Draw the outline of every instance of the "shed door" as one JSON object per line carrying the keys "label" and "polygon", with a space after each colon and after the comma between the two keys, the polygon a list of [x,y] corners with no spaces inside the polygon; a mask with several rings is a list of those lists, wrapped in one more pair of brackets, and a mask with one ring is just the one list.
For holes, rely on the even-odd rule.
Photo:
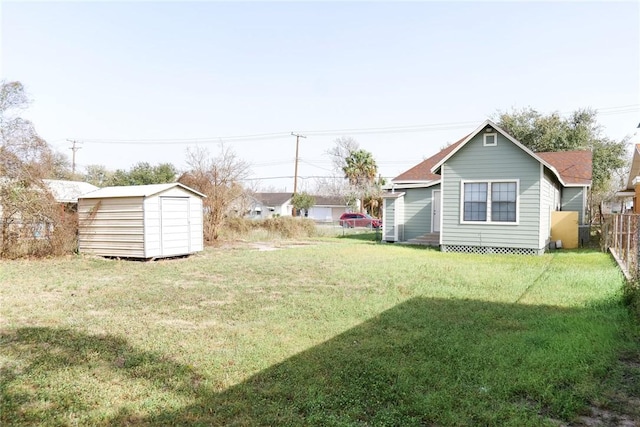
{"label": "shed door", "polygon": [[161,210],[160,214],[161,220],[161,235],[162,255],[167,256],[187,254],[190,253],[190,238],[189,215],[189,199],[182,197],[161,197]]}

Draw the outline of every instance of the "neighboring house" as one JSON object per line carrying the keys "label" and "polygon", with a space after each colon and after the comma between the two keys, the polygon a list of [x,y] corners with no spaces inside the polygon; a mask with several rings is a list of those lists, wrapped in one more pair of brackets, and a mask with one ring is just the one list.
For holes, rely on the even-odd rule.
{"label": "neighboring house", "polygon": [[[293,207],[292,202],[293,193],[256,193],[252,195],[252,200],[247,217],[255,219],[264,219],[276,216],[291,216]],[[344,212],[348,209],[343,197],[312,196],[315,198],[315,204],[305,213],[303,212],[302,216],[318,221],[337,221]]]}
{"label": "neighboring house", "polygon": [[[69,213],[74,213],[77,209],[78,197],[99,188],[86,182],[74,181],[44,179],[42,181],[45,185],[52,196],[54,201],[58,205],[63,216]],[[4,224],[8,227],[18,228],[23,227],[23,216],[21,212],[16,212],[8,218],[3,218],[3,209],[2,202],[0,199],[0,218]],[[36,237],[44,237],[48,232],[53,230],[53,227],[49,221],[42,219],[36,223],[30,222],[32,230],[36,230]],[[2,179],[2,184],[6,185],[12,182],[6,179]]]}
{"label": "neighboring house", "polygon": [[95,255],[146,259],[186,255],[203,250],[203,206],[202,199],[205,195],[179,183],[131,186],[106,187],[79,197],[78,208],[79,233],[78,240],[79,252]]}
{"label": "neighboring house", "polygon": [[315,204],[310,208],[307,217],[316,221],[325,222],[339,221],[341,215],[346,212],[349,208],[346,204],[344,197],[335,196],[331,197],[323,196],[314,196],[315,200]]}
{"label": "neighboring house", "polygon": [[591,178],[591,151],[534,153],[488,119],[470,134],[393,179],[389,191],[383,197],[383,239],[389,242],[420,241],[437,243],[443,251],[542,254],[551,241],[552,211],[578,211],[578,224],[584,223]]}
{"label": "neighboring house", "polygon": [[43,181],[47,186],[57,202],[66,205],[73,210],[76,210],[79,197],[87,193],[97,190],[100,187],[84,182],[76,181],[58,180],[44,179]]}
{"label": "neighboring house", "polygon": [[640,214],[640,144],[635,144],[633,149],[632,160],[628,178],[627,180],[626,187],[623,191],[618,192],[617,197],[624,199],[632,198],[632,210],[634,214]]}
{"label": "neighboring house", "polygon": [[279,216],[292,216],[292,206],[291,201],[293,194],[291,193],[255,193],[252,197],[252,201],[249,208],[248,217],[255,219],[264,219]]}

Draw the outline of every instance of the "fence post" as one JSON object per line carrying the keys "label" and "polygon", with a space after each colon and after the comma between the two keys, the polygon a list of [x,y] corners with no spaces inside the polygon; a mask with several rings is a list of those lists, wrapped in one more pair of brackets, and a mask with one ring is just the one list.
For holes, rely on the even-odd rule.
{"label": "fence post", "polygon": [[630,255],[631,241],[632,236],[631,229],[631,215],[627,215],[627,220],[626,241],[626,252],[625,256],[627,260],[627,271],[631,272],[631,253]]}
{"label": "fence post", "polygon": [[635,238],[636,236],[635,245],[635,265],[633,271],[628,273],[632,274],[634,281],[638,277],[638,273],[640,269],[640,248],[638,247],[640,244],[640,228],[638,218],[638,216],[634,216],[635,222]]}
{"label": "fence post", "polygon": [[618,215],[614,215],[613,218],[613,222],[611,225],[612,230],[610,231],[613,231],[613,240],[611,241],[611,245],[615,251],[617,251],[616,244],[618,241]]}

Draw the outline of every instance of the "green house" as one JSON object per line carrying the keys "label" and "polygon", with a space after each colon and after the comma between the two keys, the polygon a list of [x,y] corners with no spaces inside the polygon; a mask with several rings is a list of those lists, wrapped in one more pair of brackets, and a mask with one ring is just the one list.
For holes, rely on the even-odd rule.
{"label": "green house", "polygon": [[592,158],[590,151],[575,151],[534,153],[488,119],[470,134],[393,179],[388,191],[383,197],[383,239],[388,242],[404,242],[439,245],[442,251],[493,253],[541,254],[549,247],[551,237],[551,219],[553,211],[578,211],[579,224],[584,224],[588,193],[591,185]]}

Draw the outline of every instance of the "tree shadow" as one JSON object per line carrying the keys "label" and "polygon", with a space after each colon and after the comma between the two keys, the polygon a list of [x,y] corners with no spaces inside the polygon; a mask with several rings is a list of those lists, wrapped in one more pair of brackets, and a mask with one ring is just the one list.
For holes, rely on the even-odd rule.
{"label": "tree shadow", "polygon": [[[66,329],[44,328],[25,328],[1,335],[1,343],[8,352],[23,357],[24,365],[2,368],[2,425],[28,425],[44,419],[59,420],[59,411],[67,410],[63,404],[40,408],[31,414],[29,402],[34,396],[15,386],[22,376],[41,375],[75,366],[86,367],[89,375],[97,366],[130,379],[143,379],[149,383],[149,395],[156,390],[168,390],[184,397],[190,404],[177,408],[162,408],[144,413],[133,413],[124,407],[108,418],[94,423],[100,425],[408,425],[543,425],[552,417],[568,420],[585,406],[598,376],[603,375],[610,363],[610,335],[616,326],[607,326],[608,317],[602,309],[574,309],[461,300],[413,298],[327,341],[284,360],[221,392],[204,385],[203,375],[193,368],[165,358],[162,354],[138,351],[122,337],[89,335]],[[39,398],[57,401],[68,399],[76,409],[91,405],[77,396],[46,395],[47,390],[40,390]]]}

